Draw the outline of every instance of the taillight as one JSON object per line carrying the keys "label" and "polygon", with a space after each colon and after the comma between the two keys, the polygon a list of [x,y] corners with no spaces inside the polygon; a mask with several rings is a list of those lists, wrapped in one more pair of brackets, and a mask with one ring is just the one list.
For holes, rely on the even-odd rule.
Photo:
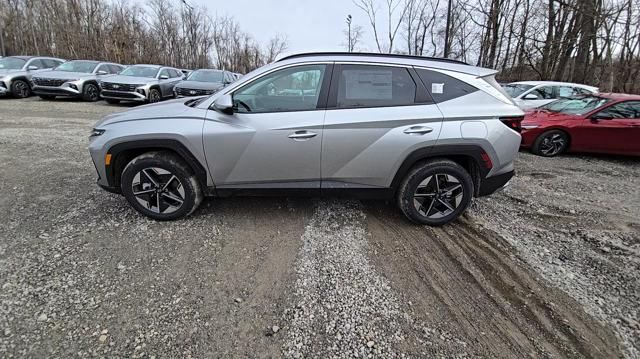
{"label": "taillight", "polygon": [[521,124],[524,119],[524,116],[514,116],[512,117],[500,117],[499,119],[508,127],[514,130],[515,131],[520,133],[522,130]]}

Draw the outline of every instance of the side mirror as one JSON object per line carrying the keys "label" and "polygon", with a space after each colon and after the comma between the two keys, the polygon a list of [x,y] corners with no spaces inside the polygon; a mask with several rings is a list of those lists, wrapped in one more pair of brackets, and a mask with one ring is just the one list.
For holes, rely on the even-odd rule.
{"label": "side mirror", "polygon": [[98,71],[96,74],[99,75],[104,75],[108,74],[108,72],[103,70]]}
{"label": "side mirror", "polygon": [[223,113],[229,114],[233,114],[233,99],[231,95],[230,94],[226,94],[217,98],[213,104],[214,109]]}
{"label": "side mirror", "polygon": [[161,80],[165,80],[170,78],[166,75],[162,75],[159,77]]}
{"label": "side mirror", "polygon": [[40,67],[33,65],[29,65],[31,66],[28,66],[27,70],[31,71],[32,70],[38,70],[39,68]]}
{"label": "side mirror", "polygon": [[540,98],[536,95],[531,93],[526,95],[522,98],[525,100],[537,100]]}

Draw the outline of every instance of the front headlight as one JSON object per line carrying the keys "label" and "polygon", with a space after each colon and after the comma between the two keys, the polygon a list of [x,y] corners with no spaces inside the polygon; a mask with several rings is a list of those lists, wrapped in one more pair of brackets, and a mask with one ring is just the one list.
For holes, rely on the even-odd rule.
{"label": "front headlight", "polygon": [[98,129],[94,128],[91,130],[90,137],[96,137],[101,135],[106,131],[103,129]]}

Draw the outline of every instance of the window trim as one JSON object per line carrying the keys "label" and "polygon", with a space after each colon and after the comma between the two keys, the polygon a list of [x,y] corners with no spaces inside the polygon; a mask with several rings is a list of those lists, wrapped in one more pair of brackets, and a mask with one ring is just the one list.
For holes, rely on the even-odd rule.
{"label": "window trim", "polygon": [[[361,109],[384,108],[432,105],[435,103],[429,94],[424,85],[420,80],[413,66],[398,64],[391,64],[375,62],[355,62],[341,61],[335,63],[329,90],[328,99],[326,105],[326,110],[342,110]],[[410,77],[413,81],[416,87],[413,103],[409,104],[369,106],[338,107],[337,102],[339,79],[342,67],[345,65],[366,66],[389,67],[401,68],[406,69]]]}
{"label": "window trim", "polygon": [[243,115],[258,114],[288,113],[293,112],[304,112],[326,110],[326,104],[334,66],[333,62],[315,62],[311,63],[298,63],[280,67],[274,69],[254,78],[250,81],[246,82],[235,88],[225,93],[232,96],[237,92],[263,78],[278,71],[298,67],[318,65],[325,65],[325,71],[319,94],[316,108],[312,109],[291,110],[281,111],[262,111],[240,112],[236,112],[234,108],[234,114],[238,113]]}

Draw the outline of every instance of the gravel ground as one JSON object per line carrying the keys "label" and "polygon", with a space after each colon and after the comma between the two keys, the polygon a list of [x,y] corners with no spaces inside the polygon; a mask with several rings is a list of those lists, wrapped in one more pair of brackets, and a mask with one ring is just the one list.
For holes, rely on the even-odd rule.
{"label": "gravel ground", "polygon": [[165,223],[143,219],[119,196],[105,193],[94,185],[95,173],[86,149],[88,131],[100,116],[127,108],[80,102],[0,99],[0,211],[4,214],[0,227],[0,358],[134,357],[147,358],[272,357],[502,357],[638,358],[640,349],[639,302],[640,161],[632,159],[570,155],[549,160],[522,153],[518,162],[519,174],[507,191],[476,202],[467,215],[456,223],[439,229],[410,225],[391,203],[330,199],[244,198],[209,200],[187,220]]}

